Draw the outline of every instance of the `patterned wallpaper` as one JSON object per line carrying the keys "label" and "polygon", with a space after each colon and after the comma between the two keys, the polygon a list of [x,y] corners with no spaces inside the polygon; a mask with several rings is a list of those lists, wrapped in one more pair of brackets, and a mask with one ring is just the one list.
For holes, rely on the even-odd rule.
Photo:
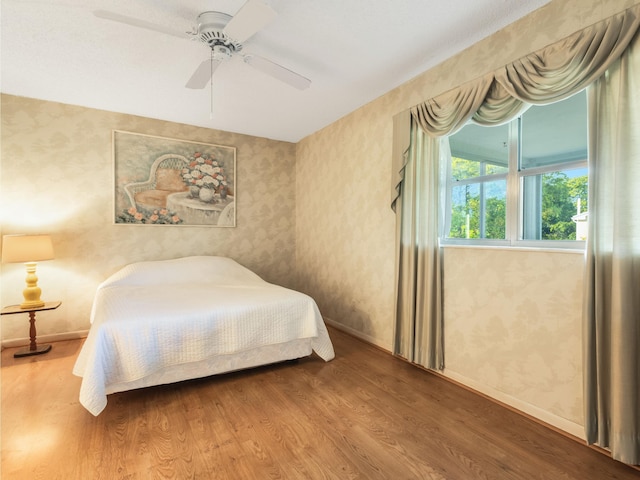
{"label": "patterned wallpaper", "polygon": [[[2,95],[2,113],[0,191],[2,233],[51,233],[56,259],[38,264],[38,277],[44,300],[63,300],[60,309],[38,315],[38,334],[47,334],[87,330],[90,310],[96,286],[123,265],[136,261],[203,254],[230,256],[262,276],[266,281],[293,287],[295,266],[295,144],[91,109],[12,96]],[[113,224],[113,188],[112,133],[113,129],[237,147],[237,215],[235,228],[117,225]],[[2,305],[21,303],[25,274],[22,264],[3,264],[0,284]],[[23,315],[13,315],[2,320],[2,339],[11,339],[28,337],[28,322]]]}
{"label": "patterned wallpaper", "polygon": [[446,368],[460,378],[469,379],[485,388],[513,396],[528,404],[542,406],[551,413],[578,424],[583,424],[581,320],[584,255],[579,252],[518,251],[486,248],[475,249],[447,247],[444,256],[446,271],[444,280],[446,325],[445,332]]}
{"label": "patterned wallpaper", "polygon": [[390,209],[388,198],[389,170],[388,157],[383,153],[391,149],[391,139],[385,132],[384,124],[371,122],[366,108],[351,115],[349,121],[340,121],[299,143],[297,150],[297,180],[298,184],[296,233],[300,289],[313,295],[324,315],[375,342],[389,346],[393,328],[392,319],[394,281],[394,244],[395,218]]}

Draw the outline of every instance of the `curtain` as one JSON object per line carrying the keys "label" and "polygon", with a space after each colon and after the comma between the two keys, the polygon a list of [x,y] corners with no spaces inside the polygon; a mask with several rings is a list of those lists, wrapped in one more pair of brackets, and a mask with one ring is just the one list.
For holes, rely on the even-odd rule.
{"label": "curtain", "polygon": [[[412,122],[410,132],[410,146],[404,155],[405,161],[402,169],[403,179],[396,204],[397,246],[397,259],[396,280],[397,287],[394,353],[425,367],[440,370],[444,368],[444,360],[442,326],[442,268],[439,247],[440,229],[443,223],[440,217],[444,209],[440,207],[440,150],[441,140],[428,136]],[[426,318],[430,321],[420,321]]]}
{"label": "curtain", "polygon": [[400,197],[400,192],[404,177],[404,171],[408,157],[408,152],[411,141],[410,135],[411,127],[411,119],[409,109],[393,117],[393,138],[391,190],[391,209],[400,217],[398,208],[399,204],[397,201]]}
{"label": "curtain", "polygon": [[589,90],[589,163],[589,226],[584,306],[585,410],[585,425],[587,441],[611,449],[613,458],[631,464],[640,464],[640,295],[640,166],[640,39],[636,38],[620,59]]}
{"label": "curtain", "polygon": [[[532,53],[481,78],[413,107],[410,116],[426,137],[412,133],[409,154],[395,159],[392,199],[397,218],[396,353],[419,363],[423,359],[437,358],[436,369],[444,365],[443,351],[442,286],[442,259],[434,235],[442,230],[442,201],[432,190],[442,174],[441,157],[448,149],[447,135],[454,133],[470,121],[483,125],[496,125],[509,121],[533,104],[545,104],[561,100],[585,88],[598,79],[600,112],[590,131],[591,148],[596,150],[596,161],[602,163],[591,177],[599,176],[593,195],[596,210],[590,210],[591,232],[600,231],[603,222],[613,222],[607,241],[597,235],[589,248],[589,296],[594,300],[589,311],[585,349],[587,376],[595,376],[589,380],[586,428],[589,441],[612,447],[614,458],[637,461],[640,430],[638,417],[639,327],[639,309],[634,294],[640,284],[637,247],[639,203],[619,198],[618,194],[634,188],[621,188],[619,182],[638,182],[638,156],[627,141],[639,130],[633,107],[624,110],[611,107],[609,103],[619,106],[640,90],[628,79],[628,86],[612,88],[612,77],[628,77],[628,59],[612,68],[615,74],[607,71],[625,51],[625,59],[632,50],[629,46],[640,25],[640,5],[636,5],[539,51]],[[624,157],[627,163],[636,163],[633,175],[627,164],[617,167],[620,174],[614,178],[600,173],[607,168],[604,157]],[[610,243],[617,247],[611,252],[604,246]],[[608,95],[617,98],[610,102],[603,101]],[[626,428],[609,431],[622,423]],[[614,191],[616,195],[604,200],[608,193]],[[399,127],[394,132],[407,130]]]}

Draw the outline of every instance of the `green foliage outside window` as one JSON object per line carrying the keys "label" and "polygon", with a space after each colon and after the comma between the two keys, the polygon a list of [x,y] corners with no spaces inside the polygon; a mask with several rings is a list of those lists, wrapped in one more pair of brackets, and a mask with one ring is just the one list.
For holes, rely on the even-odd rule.
{"label": "green foliage outside window", "polygon": [[587,211],[587,175],[571,178],[565,172],[554,172],[543,175],[542,216],[542,240],[576,240],[576,225],[571,219],[577,212],[579,198],[581,211]]}
{"label": "green foliage outside window", "polygon": [[[504,239],[506,235],[506,181],[481,181],[452,187],[452,205],[449,238],[469,238]],[[571,218],[578,212],[578,200],[580,204],[580,211],[588,211],[587,194],[587,175],[571,177],[564,172],[553,172],[542,175],[542,217],[541,240],[576,240],[576,225]],[[479,162],[453,157],[452,162],[452,177],[457,180],[464,180],[479,176],[481,171]],[[484,176],[506,172],[506,167],[495,165],[485,165]],[[484,236],[481,231],[481,184],[484,195]]]}

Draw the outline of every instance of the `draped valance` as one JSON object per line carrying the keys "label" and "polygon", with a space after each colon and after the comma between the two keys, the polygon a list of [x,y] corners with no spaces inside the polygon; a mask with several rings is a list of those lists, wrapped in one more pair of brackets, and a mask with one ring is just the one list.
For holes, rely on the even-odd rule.
{"label": "draped valance", "polygon": [[430,137],[439,137],[453,134],[464,126],[470,119],[477,124],[489,126],[505,123],[524,112],[530,105],[550,103],[561,100],[585,88],[604,73],[607,69],[625,50],[640,27],[640,5],[636,5],[622,12],[577,32],[566,38],[500,68],[480,78],[412,107],[409,112],[403,112],[394,118],[394,143],[391,206],[395,209],[406,158],[404,154],[409,146],[409,122],[411,117]]}

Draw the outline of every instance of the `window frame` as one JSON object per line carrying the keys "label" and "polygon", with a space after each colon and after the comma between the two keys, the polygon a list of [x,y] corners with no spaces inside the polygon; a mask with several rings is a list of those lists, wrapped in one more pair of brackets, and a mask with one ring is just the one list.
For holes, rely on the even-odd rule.
{"label": "window frame", "polygon": [[[508,173],[485,175],[462,180],[453,180],[451,173],[451,154],[447,159],[446,172],[446,184],[441,186],[444,190],[446,209],[444,231],[440,239],[440,245],[487,246],[536,249],[586,250],[586,240],[538,240],[524,239],[524,181],[525,177],[541,175],[547,173],[560,172],[577,168],[588,168],[588,159],[563,163],[558,163],[525,169],[521,169],[521,154],[522,120],[520,116],[508,122]],[[476,184],[481,185],[487,182],[497,180],[506,178],[505,233],[505,239],[467,238],[453,238],[445,236],[450,232],[452,209],[451,198],[453,187],[468,184]]]}

